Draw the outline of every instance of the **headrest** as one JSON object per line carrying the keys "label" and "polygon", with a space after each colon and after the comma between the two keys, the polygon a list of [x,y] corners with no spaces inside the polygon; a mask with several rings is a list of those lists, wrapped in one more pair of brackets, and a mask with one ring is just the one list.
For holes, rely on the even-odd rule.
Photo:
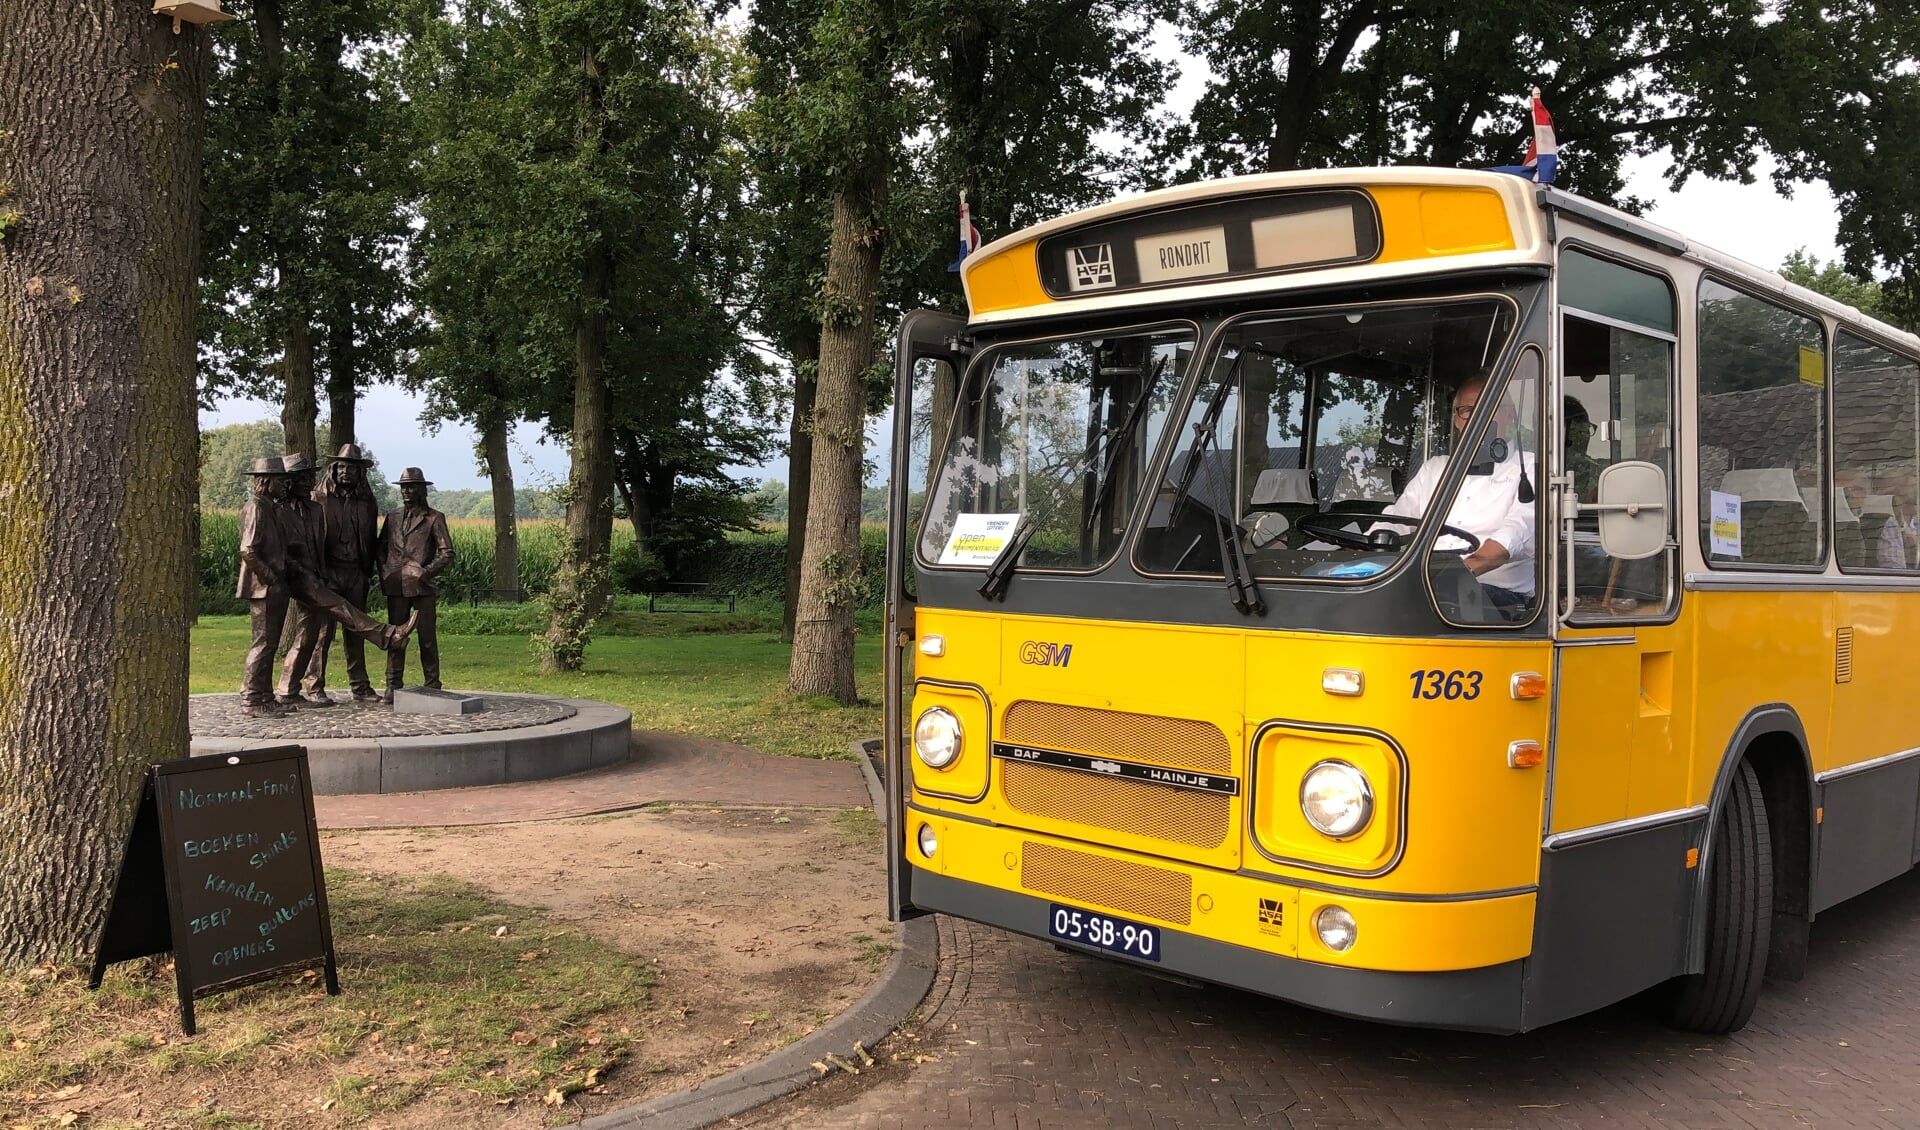
{"label": "headrest", "polygon": [[1294,503],[1314,504],[1314,500],[1310,470],[1304,469],[1268,469],[1261,472],[1256,481],[1249,504],[1255,506]]}
{"label": "headrest", "polygon": [[1895,516],[1896,512],[1893,496],[1889,494],[1866,495],[1861,508],[1862,515],[1874,515],[1890,518]]}
{"label": "headrest", "polygon": [[[1832,493],[1834,520],[1837,523],[1859,522],[1859,516],[1853,512],[1848,503],[1845,492],[1842,488],[1834,488]],[[1801,492],[1804,505],[1811,511],[1817,497],[1817,489],[1802,487]]]}
{"label": "headrest", "polygon": [[1801,495],[1792,470],[1788,468],[1747,468],[1730,471],[1724,476],[1719,487],[1720,492],[1739,495],[1745,503],[1772,502],[1790,502],[1811,510]]}

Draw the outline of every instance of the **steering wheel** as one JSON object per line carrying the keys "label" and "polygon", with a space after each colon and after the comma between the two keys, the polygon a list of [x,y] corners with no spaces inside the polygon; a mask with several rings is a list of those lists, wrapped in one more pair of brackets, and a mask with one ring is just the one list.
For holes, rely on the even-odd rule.
{"label": "steering wheel", "polygon": [[[1319,539],[1347,549],[1364,551],[1397,548],[1400,536],[1384,530],[1373,535],[1344,529],[1347,522],[1384,523],[1415,528],[1423,519],[1395,515],[1333,509],[1302,516],[1294,522],[1294,527]],[[1464,549],[1437,549],[1433,552],[1465,556],[1480,548],[1481,539],[1467,531],[1451,525],[1442,525],[1439,533],[1457,538],[1467,543]]]}

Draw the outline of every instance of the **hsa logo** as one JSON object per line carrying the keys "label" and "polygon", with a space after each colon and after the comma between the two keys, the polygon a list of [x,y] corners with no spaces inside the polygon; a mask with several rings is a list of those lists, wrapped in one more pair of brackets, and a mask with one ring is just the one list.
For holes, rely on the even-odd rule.
{"label": "hsa logo", "polygon": [[1040,666],[1066,667],[1069,663],[1073,645],[1034,641],[1026,641],[1021,645],[1019,657],[1021,663]]}

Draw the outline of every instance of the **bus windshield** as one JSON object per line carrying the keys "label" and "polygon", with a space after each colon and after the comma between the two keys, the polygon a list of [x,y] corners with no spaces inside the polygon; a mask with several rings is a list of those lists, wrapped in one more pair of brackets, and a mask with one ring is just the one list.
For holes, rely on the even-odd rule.
{"label": "bus windshield", "polygon": [[[1467,410],[1455,418],[1455,392],[1491,375],[1515,327],[1515,307],[1503,298],[1476,297],[1434,302],[1362,306],[1306,315],[1253,315],[1223,328],[1191,402],[1137,548],[1137,563],[1144,573],[1222,573],[1222,551],[1216,528],[1237,530],[1248,568],[1258,577],[1360,580],[1381,573],[1405,550],[1445,463],[1436,459],[1480,417]],[[1483,432],[1482,444],[1506,462],[1508,449],[1536,451],[1530,424],[1538,403],[1536,385],[1520,405],[1512,395],[1487,399],[1483,412],[1505,413]],[[1425,485],[1429,494],[1412,500],[1408,484]],[[1444,534],[1435,549],[1460,549]]]}
{"label": "bus windshield", "polygon": [[1097,567],[1111,556],[1146,481],[1147,469],[1195,344],[1192,329],[1129,331],[1010,344],[986,352],[971,365],[941,463],[934,476],[920,542],[921,557],[935,565],[988,566],[1020,526],[1029,527],[1020,563],[1026,568],[1083,570]]}

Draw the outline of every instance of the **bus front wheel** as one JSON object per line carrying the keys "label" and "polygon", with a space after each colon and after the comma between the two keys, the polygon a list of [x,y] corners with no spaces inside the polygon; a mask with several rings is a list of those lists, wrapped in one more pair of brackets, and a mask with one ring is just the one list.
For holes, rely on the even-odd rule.
{"label": "bus front wheel", "polygon": [[1737,768],[1719,818],[1712,850],[1704,971],[1675,979],[1669,986],[1666,1020],[1677,1028],[1706,1033],[1728,1033],[1746,1026],[1757,1001],[1768,956],[1773,886],[1772,848],[1764,800],[1757,773],[1745,760]]}

